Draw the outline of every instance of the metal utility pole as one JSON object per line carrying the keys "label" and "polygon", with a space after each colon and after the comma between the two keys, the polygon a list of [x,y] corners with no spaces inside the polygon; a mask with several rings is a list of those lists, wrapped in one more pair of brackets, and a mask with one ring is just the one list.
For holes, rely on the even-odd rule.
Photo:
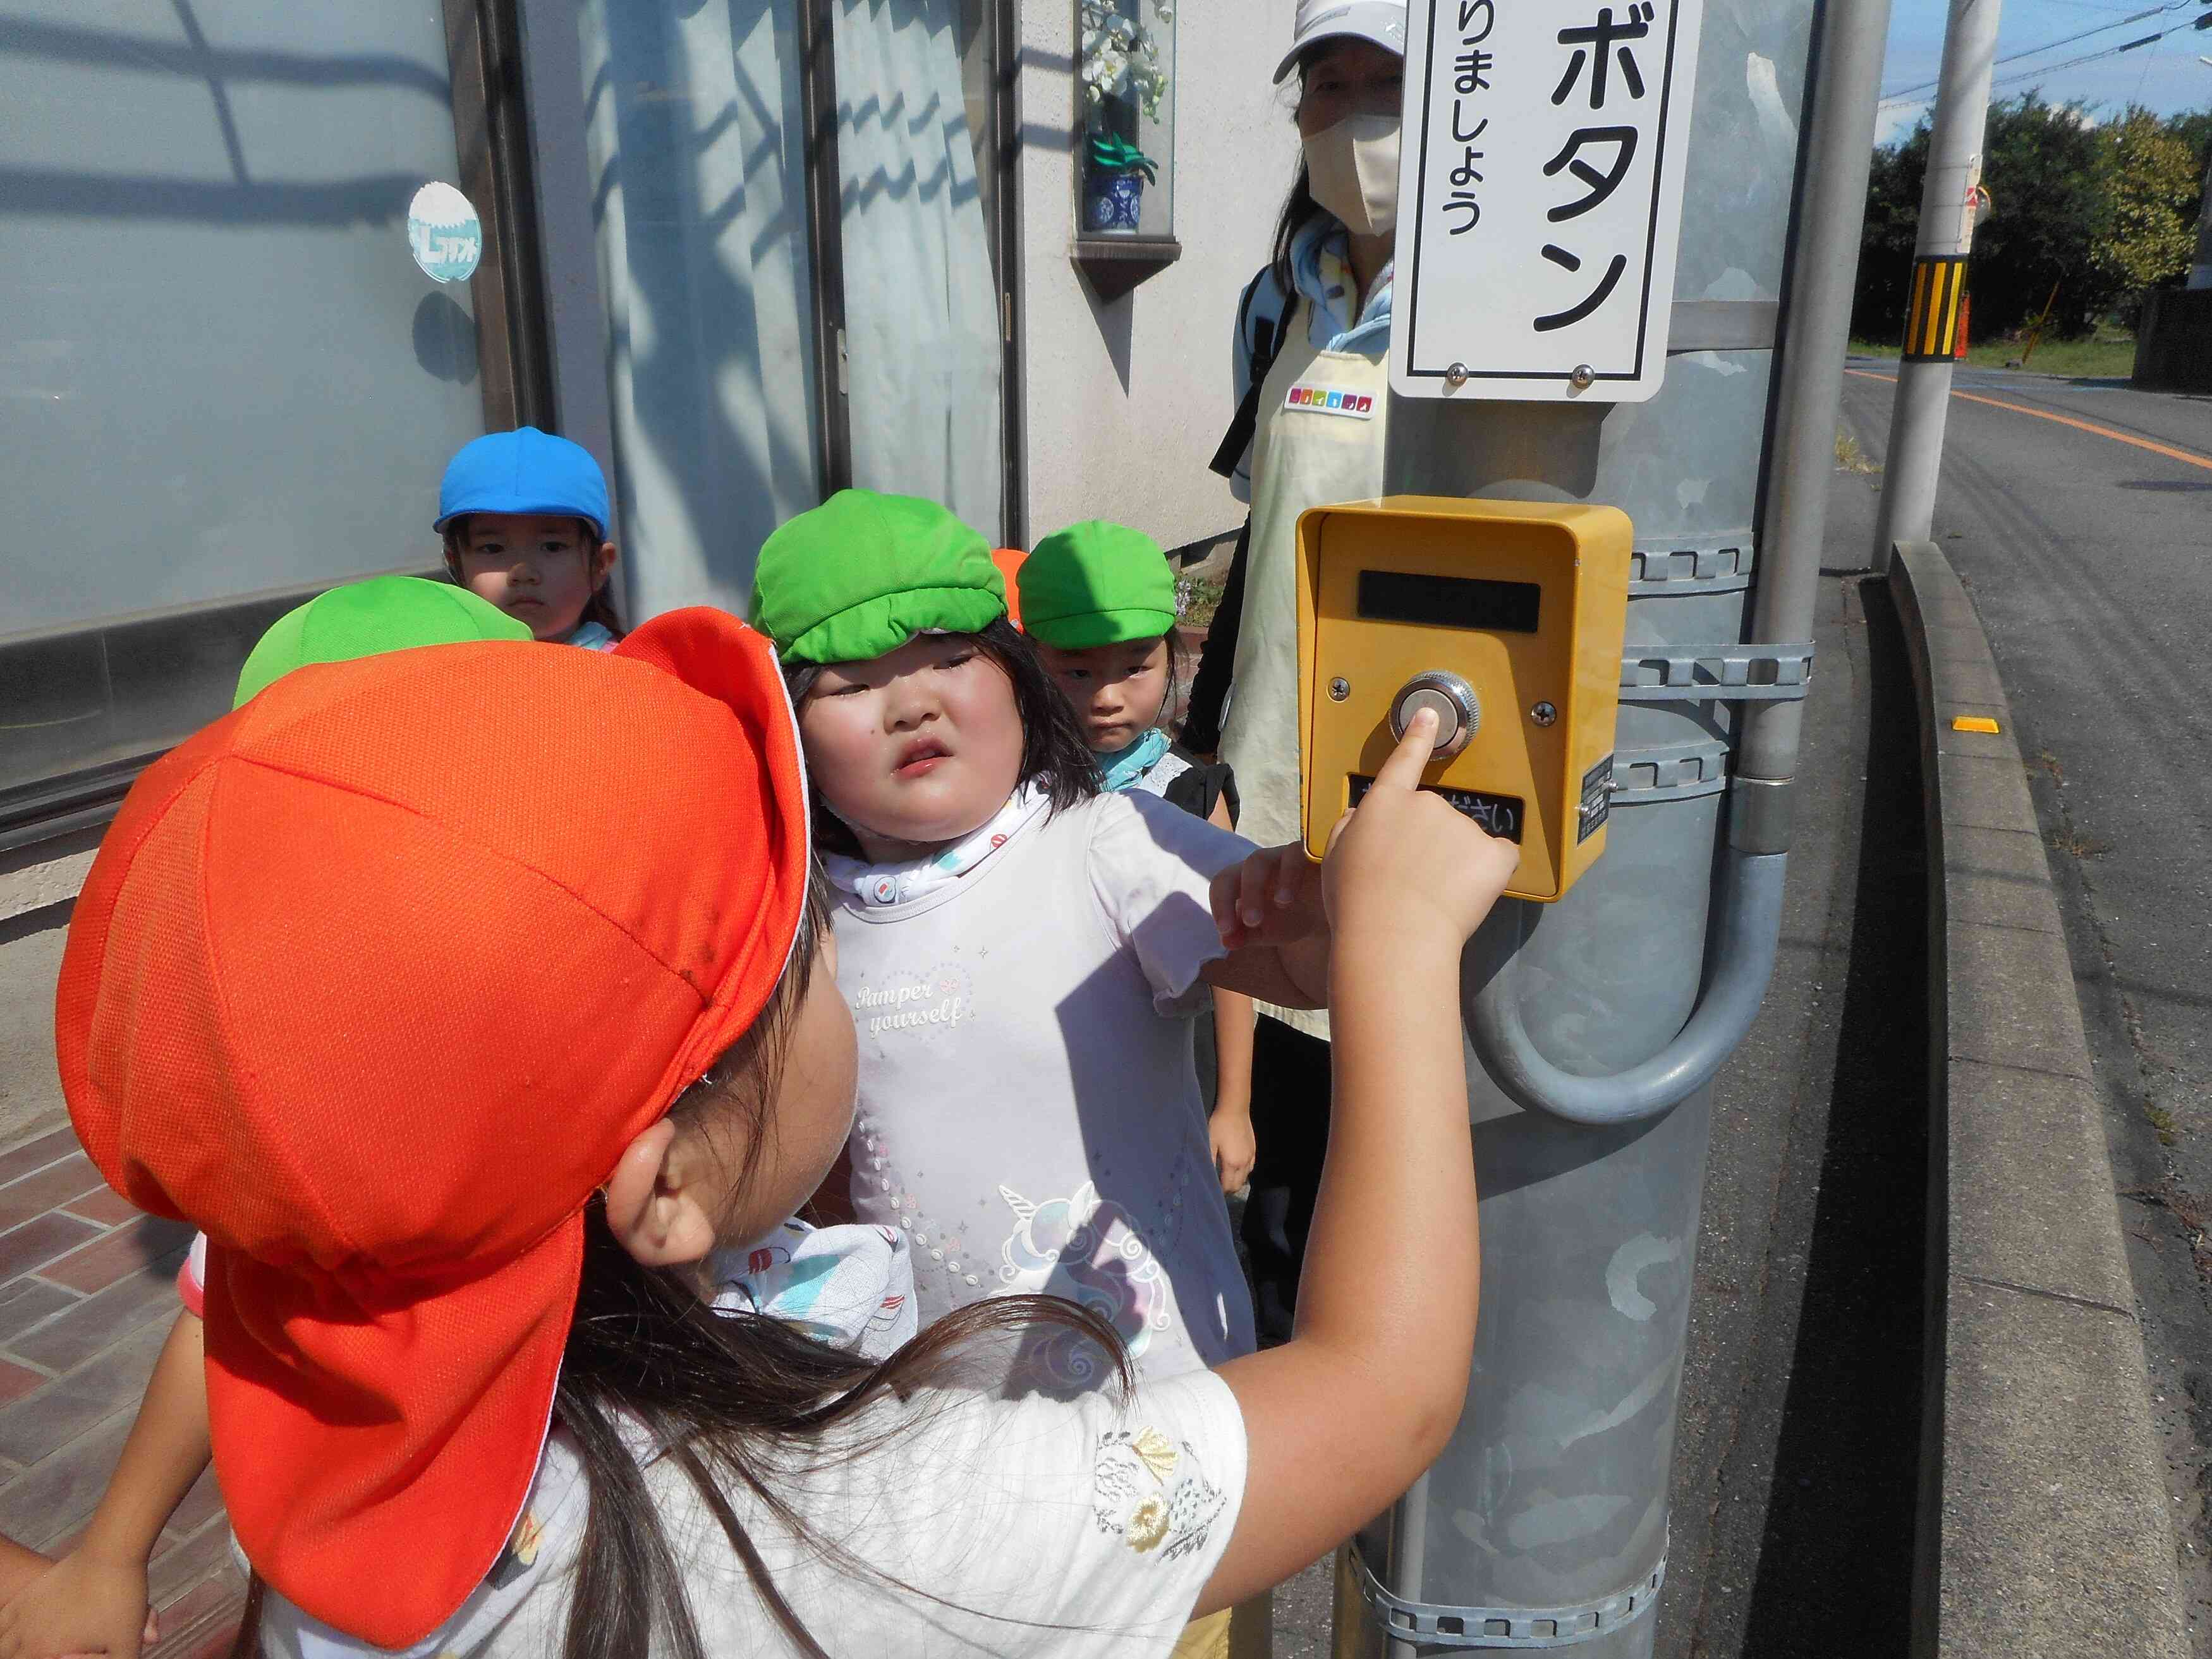
{"label": "metal utility pole", "polygon": [[1346,1563],[1336,1654],[1396,1659],[1463,1649],[1570,1647],[1579,1659],[1642,1659],[1651,1653],[1667,1565],[1669,1477],[1715,1076],[1759,1007],[1776,955],[1801,698],[1807,685],[1827,486],[1889,0],[1773,0],[1704,35],[1696,78],[1696,127],[1729,137],[1689,149],[1665,386],[1649,404],[1391,401],[1385,492],[1607,502],[1627,511],[1636,528],[1608,851],[1558,904],[1501,903],[1471,948],[1463,995],[1483,1243],[1482,1310],[1468,1407],[1447,1452]]}
{"label": "metal utility pole", "polygon": [[[2209,156],[2197,229],[2197,244],[2191,268],[2185,286],[2192,289],[2212,289],[2212,158]],[[2198,63],[2212,68],[2212,57],[2199,56]],[[2203,27],[2212,20],[2212,12],[2208,12],[2197,27]]]}
{"label": "metal utility pole", "polygon": [[1877,573],[1887,570],[1894,543],[1930,538],[1954,367],[1959,308],[1964,291],[1974,222],[1970,191],[1978,183],[2002,0],[1951,0],[1910,290],[1911,297],[1893,413],[1873,565]]}

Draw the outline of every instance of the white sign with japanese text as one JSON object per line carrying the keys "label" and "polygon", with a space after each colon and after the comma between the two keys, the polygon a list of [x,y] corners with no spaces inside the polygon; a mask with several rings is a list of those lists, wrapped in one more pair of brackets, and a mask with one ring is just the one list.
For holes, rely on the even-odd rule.
{"label": "white sign with japanese text", "polygon": [[1413,0],[1410,9],[1391,356],[1392,387],[1404,397],[1640,402],[1656,394],[1664,373],[1702,0]]}

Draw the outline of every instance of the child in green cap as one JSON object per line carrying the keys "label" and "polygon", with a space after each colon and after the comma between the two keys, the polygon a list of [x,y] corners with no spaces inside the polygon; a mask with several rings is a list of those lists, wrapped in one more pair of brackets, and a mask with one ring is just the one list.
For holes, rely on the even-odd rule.
{"label": "child in green cap", "polygon": [[[1108,789],[1153,794],[1224,830],[1234,830],[1237,802],[1231,769],[1206,761],[1171,740],[1162,722],[1175,695],[1176,589],[1173,572],[1159,544],[1138,530],[1102,520],[1087,520],[1043,538],[1020,567],[1015,578],[1024,630],[1036,641],[1041,659],[1081,720]],[[1254,1013],[1251,1000],[1225,989],[1214,994],[1216,1089],[1208,1126],[1214,1164],[1224,1194],[1243,1188],[1256,1156],[1250,1109]]]}
{"label": "child in green cap", "polygon": [[[1141,1375],[1152,1379],[1220,1364],[1254,1348],[1252,1313],[1202,1119],[1189,1019],[1216,987],[1314,1005],[1326,991],[1324,925],[1308,866],[1273,855],[1284,905],[1315,935],[1293,945],[1227,949],[1210,908],[1212,878],[1254,857],[1249,843],[1149,793],[1103,792],[1088,735],[1022,635],[1007,623],[1004,582],[983,538],[931,502],[850,489],[779,528],[761,550],[752,618],[783,653],[816,799],[816,836],[834,889],[839,985],[860,1027],[858,1106],[847,1182],[834,1176],[823,1200],[911,1239],[922,1323],[999,1292],[1042,1290],[1093,1306],[1115,1327]],[[1072,1395],[1112,1376],[1111,1358],[1065,1335],[1018,1355],[1016,1389]]]}
{"label": "child in green cap", "polygon": [[[757,563],[753,619],[783,653],[816,803],[815,833],[833,889],[838,981],[860,1037],[856,1115],[845,1161],[817,1200],[824,1212],[898,1230],[911,1243],[921,1324],[999,1293],[1048,1292],[1101,1315],[1147,1382],[1220,1365],[1255,1350],[1254,1319],[1197,1085],[1192,1018],[1216,989],[1315,1006],[1327,992],[1326,928],[1311,867],[1297,848],[1267,853],[1150,792],[1103,790],[1091,734],[1008,617],[1004,580],[983,538],[934,503],[848,489],[771,535]],[[1076,1332],[1023,1341],[1006,1382],[1011,1392],[1072,1397],[1111,1381],[1117,1359]],[[1266,1595],[1191,1625],[1176,1652],[1206,1658],[1266,1641]],[[1212,908],[1214,878],[1242,866],[1229,948]],[[1242,944],[1271,913],[1295,945]]]}

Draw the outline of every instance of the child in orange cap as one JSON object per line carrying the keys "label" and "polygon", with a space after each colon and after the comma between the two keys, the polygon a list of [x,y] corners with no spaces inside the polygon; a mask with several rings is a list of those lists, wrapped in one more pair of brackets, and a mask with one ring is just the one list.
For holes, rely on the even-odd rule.
{"label": "child in orange cap", "polygon": [[[159,1622],[148,1604],[148,1561],[163,1528],[209,1462],[200,1286],[206,1244],[202,1237],[178,1279],[183,1304],[156,1364],[120,1462],[84,1534],[61,1563],[0,1539],[0,1649],[15,1659],[55,1659],[65,1654],[100,1652],[113,1659],[135,1659],[139,1642],[156,1639]],[[240,669],[233,707],[241,707],[270,684],[300,666],[434,645],[533,638],[528,627],[465,588],[395,574],[331,588],[288,612],[267,629]]]}
{"label": "child in orange cap", "polygon": [[[52,1659],[80,1652],[134,1659],[141,1642],[157,1638],[159,1621],[149,1607],[148,1564],[164,1525],[209,1464],[208,1402],[204,1380],[204,1319],[208,1239],[198,1236],[177,1279],[183,1310],[176,1316],[115,1473],[82,1539],[59,1563],[0,1539],[0,1650],[13,1659]],[[718,1252],[708,1266],[716,1305],[765,1312],[873,1358],[883,1359],[916,1329],[909,1258],[902,1240],[890,1232],[860,1227],[818,1229],[790,1218],[741,1250]],[[467,589],[407,575],[386,575],[332,589],[287,613],[263,635],[240,672],[234,707],[301,667],[434,645],[532,638],[530,629]]]}
{"label": "child in orange cap", "polygon": [[[1463,1397],[1478,1279],[1472,1163],[1456,1013],[1460,949],[1510,873],[1512,854],[1416,786],[1435,726],[1418,724],[1343,832],[1327,866],[1340,1107],[1298,1340],[1273,1352],[1113,1396],[1015,1401],[946,1388],[947,1365],[994,1331],[1097,1322],[1054,1298],[1009,1298],[958,1312],[879,1365],[744,1312],[702,1316],[699,1266],[720,1240],[752,1237],[815,1188],[850,1130],[855,1048],[810,888],[806,806],[793,720],[766,642],[714,613],[681,612],[649,623],[611,656],[464,645],[301,670],[151,767],[126,800],[76,906],[58,999],[58,1049],[71,1113],[93,1160],[118,1193],[208,1232],[206,1377],[215,1457],[240,1541],[263,1587],[244,1643],[285,1657],[398,1648],[458,1655],[837,1652],[1165,1654],[1193,1607],[1221,1607],[1314,1559],[1389,1502],[1440,1449]],[[1279,874],[1267,858],[1225,873],[1212,898],[1232,937],[1270,935],[1241,919]],[[1374,1261],[1424,1260],[1421,1297],[1373,1294]],[[1428,1363],[1407,1376],[1371,1358],[1419,1343]],[[561,706],[562,722],[514,722],[512,708]]]}

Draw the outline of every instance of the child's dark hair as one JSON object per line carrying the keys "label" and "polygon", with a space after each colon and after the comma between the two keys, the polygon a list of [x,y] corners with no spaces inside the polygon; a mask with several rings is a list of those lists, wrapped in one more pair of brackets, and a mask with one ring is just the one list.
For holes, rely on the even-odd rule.
{"label": "child's dark hair", "polygon": [[[592,592],[578,619],[578,627],[587,622],[599,623],[618,641],[628,633],[611,599],[611,575],[603,577]],[[442,536],[447,573],[455,582],[461,581],[460,556],[466,550],[468,532],[472,515],[460,514],[448,522]],[[605,539],[598,527],[589,520],[576,516],[570,520],[578,527],[589,556],[595,556]]]}
{"label": "child's dark hair", "polygon": [[[1007,674],[1025,738],[1017,787],[1038,783],[1047,793],[1050,812],[1058,812],[1098,794],[1101,786],[1096,761],[1080,722],[1038,658],[1033,641],[1003,617],[969,637]],[[818,787],[813,792],[812,817],[817,845],[828,851],[859,858],[862,852],[853,830],[830,811]],[[787,660],[783,670],[793,708],[800,708],[820,671],[819,664]]]}
{"label": "child's dark hair", "polygon": [[[1072,1303],[1045,1296],[997,1297],[952,1312],[879,1364],[820,1342],[763,1313],[708,1311],[696,1270],[644,1267],[608,1228],[601,1198],[586,1206],[583,1271],[555,1398],[555,1417],[574,1440],[590,1502],[569,1601],[562,1659],[706,1659],[681,1566],[633,1447],[636,1429],[686,1476],[717,1522],[763,1607],[799,1653],[830,1659],[783,1597],[727,1493],[742,1492],[801,1546],[854,1575],[944,1608],[956,1605],[878,1571],[815,1529],[779,1492],[782,1478],[824,1467],[812,1444],[880,1401],[971,1378],[987,1347],[993,1360],[1044,1330],[1070,1331],[1097,1346],[1123,1395],[1134,1384],[1125,1346],[1104,1320]],[[790,967],[755,1024],[672,1106],[671,1116],[708,1133],[726,1121],[745,1139],[734,1185],[742,1193],[766,1147],[788,1038],[816,967],[817,943],[829,926],[825,885],[817,872]],[[257,1573],[229,1659],[255,1659],[264,1590]],[[921,1424],[911,1416],[880,1433],[842,1446],[854,1456],[872,1455]]]}
{"label": "child's dark hair", "polygon": [[1179,685],[1178,641],[1176,629],[1172,627],[1159,640],[1166,647],[1164,694],[1158,714],[1155,717],[1154,725],[1174,736],[1179,724],[1176,702]]}

